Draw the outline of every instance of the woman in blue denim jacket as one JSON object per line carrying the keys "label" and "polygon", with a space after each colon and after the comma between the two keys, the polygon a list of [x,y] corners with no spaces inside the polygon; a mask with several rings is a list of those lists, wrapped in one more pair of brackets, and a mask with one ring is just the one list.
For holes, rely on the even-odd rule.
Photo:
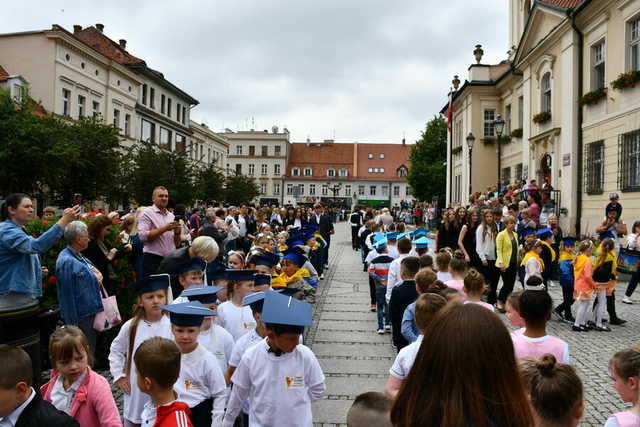
{"label": "woman in blue denim jacket", "polygon": [[25,194],[10,194],[2,206],[1,215],[3,220],[0,224],[0,294],[14,292],[26,294],[36,297],[41,297],[42,268],[40,263],[39,254],[46,253],[61,236],[66,225],[75,219],[79,212],[79,206],[65,209],[64,213],[60,220],[39,237],[35,238],[27,234],[24,229],[25,224],[34,218],[34,210],[32,200]]}
{"label": "woman in blue denim jacket", "polygon": [[103,278],[98,269],[80,253],[88,246],[89,238],[86,224],[80,221],[73,221],[66,228],[64,232],[68,245],[59,255],[56,264],[57,290],[60,309],[62,317],[66,324],[76,325],[84,332],[92,352],[94,353],[97,335],[93,327],[94,315],[103,310],[100,288]]}

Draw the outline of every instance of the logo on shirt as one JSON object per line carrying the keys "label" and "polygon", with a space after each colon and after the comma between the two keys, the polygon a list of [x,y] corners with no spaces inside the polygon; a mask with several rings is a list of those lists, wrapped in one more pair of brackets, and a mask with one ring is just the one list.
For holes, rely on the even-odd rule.
{"label": "logo on shirt", "polygon": [[243,329],[254,329],[255,327],[255,323],[251,322],[251,323],[246,322],[242,322],[242,325]]}
{"label": "logo on shirt", "polygon": [[185,389],[188,390],[197,390],[202,389],[202,385],[198,382],[197,381],[185,380],[184,383]]}
{"label": "logo on shirt", "polygon": [[215,353],[214,351],[214,356],[219,359],[222,360],[226,357],[225,356],[224,352],[220,351],[216,351]]}
{"label": "logo on shirt", "polygon": [[304,380],[302,376],[294,376],[296,377],[285,376],[285,384],[287,388],[302,387],[304,387]]}

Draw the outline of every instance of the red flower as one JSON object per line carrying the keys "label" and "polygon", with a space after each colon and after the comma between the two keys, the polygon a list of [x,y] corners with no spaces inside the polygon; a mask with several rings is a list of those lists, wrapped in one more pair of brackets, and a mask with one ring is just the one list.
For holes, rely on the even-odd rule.
{"label": "red flower", "polygon": [[42,223],[42,225],[47,226],[49,225],[49,222],[45,220],[43,220]]}
{"label": "red flower", "polygon": [[52,275],[52,276],[49,277],[48,282],[53,285],[56,284],[57,279],[56,278],[56,277]]}

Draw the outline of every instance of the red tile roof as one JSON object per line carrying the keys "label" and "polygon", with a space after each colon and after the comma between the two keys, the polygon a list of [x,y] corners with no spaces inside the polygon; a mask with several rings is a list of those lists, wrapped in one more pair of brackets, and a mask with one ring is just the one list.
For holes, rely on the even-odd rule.
{"label": "red tile roof", "polygon": [[[327,180],[327,169],[331,168],[336,169],[336,177],[338,178],[338,170],[346,168],[349,176],[345,179],[354,180],[354,144],[350,143],[310,142],[312,143],[292,143],[290,147],[289,158],[286,174],[286,178],[321,180]],[[300,168],[300,174],[302,175],[306,167],[312,168],[312,177],[307,176],[293,177],[290,172],[295,167]]]}
{"label": "red tile roof", "polygon": [[585,0],[538,0],[540,3],[561,8],[566,9],[574,8],[584,1]]}
{"label": "red tile roof", "polygon": [[4,81],[5,80],[9,77],[9,73],[0,65],[0,81]]}
{"label": "red tile roof", "polygon": [[[412,145],[396,144],[358,144],[358,158],[357,173],[358,179],[363,180],[401,181],[407,179],[398,177],[398,170],[401,166],[405,166],[408,170],[410,167],[409,156],[411,151]],[[384,169],[383,173],[377,172],[369,173],[369,168],[376,169]],[[373,158],[368,158],[370,153]],[[382,153],[383,158],[379,158]]]}
{"label": "red tile roof", "polygon": [[125,65],[130,65],[143,64],[145,61],[130,54],[118,44],[106,36],[101,32],[97,30],[93,25],[82,30],[73,32],[73,36],[102,54],[119,63]]}

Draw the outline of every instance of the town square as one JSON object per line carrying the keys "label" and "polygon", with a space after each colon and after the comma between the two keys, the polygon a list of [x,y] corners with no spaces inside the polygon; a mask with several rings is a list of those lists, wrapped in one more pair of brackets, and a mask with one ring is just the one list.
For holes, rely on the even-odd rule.
{"label": "town square", "polygon": [[398,427],[429,426],[522,427],[640,427],[640,162],[640,0],[510,0],[462,1],[231,1],[83,3],[30,0],[5,5],[0,28],[0,427],[52,426]]}

